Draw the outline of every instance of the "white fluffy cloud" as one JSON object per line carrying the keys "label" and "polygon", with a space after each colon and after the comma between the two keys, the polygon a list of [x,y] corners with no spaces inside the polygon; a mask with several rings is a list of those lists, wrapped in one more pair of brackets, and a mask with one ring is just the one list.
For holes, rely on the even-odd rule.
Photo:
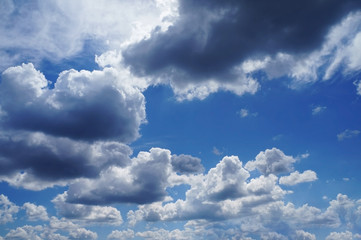
{"label": "white fluffy cloud", "polygon": [[59,215],[68,219],[74,220],[85,223],[89,224],[93,223],[102,224],[106,224],[119,225],[123,223],[123,218],[122,220],[121,214],[116,208],[108,206],[93,206],[78,204],[73,204],[65,202],[67,195],[66,193],[59,195],[51,201],[54,203],[54,204],[58,214]]}
{"label": "white fluffy cloud", "polygon": [[166,1],[95,1],[49,1],[31,1],[23,3],[10,0],[4,0],[0,8],[0,55],[2,60],[0,64],[0,71],[12,64],[18,64],[22,61],[33,61],[38,62],[45,58],[51,61],[58,61],[65,58],[70,58],[82,51],[86,43],[95,49],[111,49],[118,48],[122,44],[136,41],[148,36],[155,26],[159,26],[163,31],[177,18],[177,1],[172,0]]}
{"label": "white fluffy cloud", "polygon": [[300,173],[297,171],[293,172],[288,176],[282,176],[279,180],[279,182],[280,184],[292,186],[297,184],[307,182],[311,182],[317,180],[317,175],[314,171],[310,170],[307,170],[302,173]]}
{"label": "white fluffy cloud", "polygon": [[353,240],[353,234],[351,232],[347,231],[345,232],[331,232],[326,238],[326,240]]}
{"label": "white fluffy cloud", "polygon": [[277,174],[281,173],[290,172],[293,168],[292,164],[296,162],[296,159],[291,156],[289,156],[285,155],[282,151],[276,148],[271,148],[273,149],[268,149],[259,153],[256,157],[254,161],[249,161],[245,166],[245,168],[252,171],[253,170],[258,169],[262,174],[266,175],[273,174]]}
{"label": "white fluffy cloud", "polygon": [[15,214],[19,211],[19,207],[17,206],[8,199],[8,197],[2,194],[0,194],[0,224],[4,224],[8,222],[12,222],[14,219],[14,214]]}
{"label": "white fluffy cloud", "polygon": [[295,240],[316,240],[316,236],[315,235],[308,232],[306,232],[302,230],[297,230],[295,234]]}
{"label": "white fluffy cloud", "polygon": [[206,219],[211,220],[222,219],[237,218],[243,214],[247,214],[254,207],[281,199],[286,193],[277,184],[278,178],[272,174],[268,176],[262,176],[247,181],[250,176],[249,172],[243,168],[242,163],[236,156],[227,156],[222,159],[215,168],[210,169],[206,175],[199,175],[187,183],[192,186],[186,193],[186,199],[168,203],[163,206],[161,202],[157,202],[147,205],[139,206],[139,210],[128,212],[128,218],[131,221],[136,221],[144,219],[152,221],[157,220],[177,220]]}
{"label": "white fluffy cloud", "polygon": [[116,230],[112,231],[107,237],[107,239],[120,240],[125,240],[134,238],[135,234],[133,230],[129,229],[121,231]]}
{"label": "white fluffy cloud", "polygon": [[69,234],[69,238],[72,239],[90,240],[97,239],[97,237],[98,237],[96,233],[91,231],[84,228],[76,228],[78,229],[71,230]]}
{"label": "white fluffy cloud", "polygon": [[48,216],[47,212],[45,207],[40,205],[38,206],[34,204],[27,202],[23,204],[23,209],[25,209],[27,217],[31,221],[43,220],[44,221],[49,219]]}

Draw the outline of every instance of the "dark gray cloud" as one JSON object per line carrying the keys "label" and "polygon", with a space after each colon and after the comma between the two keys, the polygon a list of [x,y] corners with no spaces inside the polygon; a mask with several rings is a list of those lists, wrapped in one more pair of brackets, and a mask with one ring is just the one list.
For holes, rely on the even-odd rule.
{"label": "dark gray cloud", "polygon": [[335,0],[325,1],[317,0],[287,1],[289,0],[273,1],[263,0],[259,1],[231,0],[225,1],[185,0],[180,2],[179,17],[178,21],[165,32],[155,30],[150,38],[130,46],[123,53],[125,62],[130,65],[134,72],[141,75],[158,74],[164,70],[180,71],[187,73],[189,77],[180,77],[172,80],[182,82],[192,79],[200,80],[210,78],[216,78],[224,80],[231,80],[235,77],[231,73],[231,68],[248,58],[274,54],[280,52],[285,52],[293,54],[300,54],[311,51],[320,46],[331,26],[337,23],[351,11],[360,9],[361,2],[356,0],[339,1]]}
{"label": "dark gray cloud", "polygon": [[188,155],[180,154],[182,155],[172,155],[171,163],[174,171],[181,173],[186,173],[184,174],[191,173],[198,173],[203,171],[204,169],[201,163],[201,159]]}
{"label": "dark gray cloud", "polygon": [[40,133],[22,133],[16,134],[12,131],[11,135],[0,135],[0,176],[9,176],[16,173],[21,172],[31,175],[40,180],[53,181],[83,177],[95,178],[101,170],[111,165],[126,166],[130,160],[129,156],[132,152],[128,146],[117,142],[96,142],[92,144],[76,141],[66,138],[60,138],[54,137]]}
{"label": "dark gray cloud", "polygon": [[3,72],[0,87],[0,108],[3,112],[0,123],[4,128],[11,129],[34,131],[40,131],[51,135],[91,141],[106,139],[113,139],[123,142],[131,142],[139,136],[138,130],[140,125],[145,119],[145,103],[143,93],[125,82],[116,70],[108,69],[92,72],[71,70],[61,73],[53,89],[49,89],[46,78],[30,64],[24,64],[20,66],[10,68]]}

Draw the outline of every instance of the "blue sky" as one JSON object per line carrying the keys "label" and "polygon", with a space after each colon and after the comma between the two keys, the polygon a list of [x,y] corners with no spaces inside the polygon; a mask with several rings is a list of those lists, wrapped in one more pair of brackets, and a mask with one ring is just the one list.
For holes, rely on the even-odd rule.
{"label": "blue sky", "polygon": [[344,240],[361,239],[361,199],[359,170],[361,166],[361,3],[357,1],[221,1],[162,0],[146,1],[15,1],[5,0],[0,5],[0,239],[49,239],[53,240],[78,239],[269,239]]}

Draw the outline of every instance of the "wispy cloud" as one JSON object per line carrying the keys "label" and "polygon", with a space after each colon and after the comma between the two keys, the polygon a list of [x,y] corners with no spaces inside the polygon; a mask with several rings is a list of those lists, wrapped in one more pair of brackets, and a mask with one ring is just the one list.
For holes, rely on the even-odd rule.
{"label": "wispy cloud", "polygon": [[360,132],[359,130],[352,130],[346,129],[346,130],[338,134],[337,135],[337,139],[340,141],[350,138],[352,138],[357,136],[361,133]]}
{"label": "wispy cloud", "polygon": [[325,111],[327,108],[326,106],[317,106],[313,108],[312,111],[312,115],[316,115],[321,113]]}

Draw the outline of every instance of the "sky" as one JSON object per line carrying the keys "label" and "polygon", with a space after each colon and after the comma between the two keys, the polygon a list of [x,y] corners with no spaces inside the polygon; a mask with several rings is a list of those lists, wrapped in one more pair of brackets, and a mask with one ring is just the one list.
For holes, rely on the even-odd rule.
{"label": "sky", "polygon": [[1,0],[0,8],[0,240],[147,239],[175,239],[302,240],[353,240],[361,239],[361,78],[361,2],[357,0],[282,0],[272,1],[224,0],[119,0],[95,1],[77,0],[23,1]]}

